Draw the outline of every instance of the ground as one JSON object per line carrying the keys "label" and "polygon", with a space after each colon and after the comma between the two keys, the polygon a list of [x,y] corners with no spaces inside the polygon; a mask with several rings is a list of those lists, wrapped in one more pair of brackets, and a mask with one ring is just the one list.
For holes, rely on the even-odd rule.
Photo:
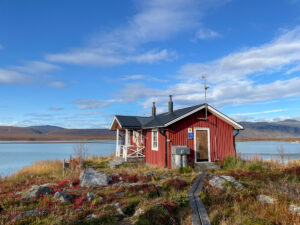
{"label": "ground", "polygon": [[[83,167],[80,167],[79,158],[74,164],[72,168],[66,172],[65,177],[62,177],[62,165],[60,161],[46,161],[36,163],[7,178],[2,178],[0,182],[0,224],[127,224],[136,224],[140,225],[153,224],[191,224],[191,212],[187,193],[199,172],[195,169],[188,167],[181,170],[173,170],[156,167],[148,167],[143,164],[126,164],[116,168],[109,168],[107,164],[111,157],[88,158]],[[209,171],[208,174],[221,175],[230,175],[244,185],[245,189],[239,190],[229,183],[225,183],[228,187],[226,191],[222,191],[209,185],[209,177],[206,178],[203,190],[200,195],[208,212],[212,224],[300,224],[299,216],[292,215],[288,211],[289,204],[300,204],[299,194],[300,190],[300,162],[293,165],[284,165],[277,163],[267,163],[259,161],[245,162],[239,159],[230,158],[222,162],[222,169],[218,171]],[[88,188],[79,186],[79,175],[84,168],[93,168],[100,172],[108,174],[111,178],[110,184],[106,187]],[[47,184],[51,189],[51,193],[27,199],[22,199],[23,194],[34,185]],[[273,205],[263,205],[256,200],[257,194],[266,194],[279,200]],[[54,192],[63,191],[71,196],[71,203],[58,202],[53,198]],[[86,197],[88,192],[92,192],[96,197],[90,202]],[[29,212],[37,213],[29,216],[23,212]],[[120,182],[124,182],[124,185],[115,185]]]}

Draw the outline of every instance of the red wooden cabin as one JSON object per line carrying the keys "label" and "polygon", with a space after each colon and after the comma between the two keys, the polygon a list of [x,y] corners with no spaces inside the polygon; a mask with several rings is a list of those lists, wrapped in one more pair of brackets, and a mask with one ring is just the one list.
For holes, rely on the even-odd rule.
{"label": "red wooden cabin", "polygon": [[156,115],[156,110],[155,103],[153,103],[152,116],[148,117],[116,115],[111,126],[111,130],[116,130],[116,157],[131,158],[144,157],[146,163],[165,167],[172,168],[172,146],[187,146],[190,150],[188,157],[188,161],[190,165],[203,162],[213,162],[224,159],[226,156],[235,156],[235,136],[243,127],[239,124],[227,116],[223,114],[208,104],[203,104],[175,110],[173,108],[172,96],[170,96],[169,108],[168,112]]}

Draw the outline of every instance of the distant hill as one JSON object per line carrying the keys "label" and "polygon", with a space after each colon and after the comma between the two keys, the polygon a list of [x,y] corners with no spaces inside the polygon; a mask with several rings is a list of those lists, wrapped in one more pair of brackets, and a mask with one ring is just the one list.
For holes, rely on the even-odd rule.
{"label": "distant hill", "polygon": [[236,137],[241,138],[257,138],[261,139],[266,138],[278,138],[276,139],[283,138],[300,138],[300,121],[294,120],[283,120],[285,121],[273,122],[238,122],[244,126],[245,130],[240,131],[240,134]]}
{"label": "distant hill", "polygon": [[21,127],[7,126],[0,126],[0,140],[86,140],[107,139],[115,139],[115,132],[107,129],[66,129],[61,127],[46,125],[42,126]]}

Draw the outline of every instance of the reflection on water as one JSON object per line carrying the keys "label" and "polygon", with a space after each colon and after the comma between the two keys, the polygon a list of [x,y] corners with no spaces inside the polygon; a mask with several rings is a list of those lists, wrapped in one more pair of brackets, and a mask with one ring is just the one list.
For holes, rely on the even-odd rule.
{"label": "reflection on water", "polygon": [[236,145],[237,148],[237,152],[241,154],[242,158],[247,159],[254,158],[256,157],[261,158],[265,160],[282,160],[286,161],[291,160],[300,159],[300,144],[295,142],[292,143],[288,142],[266,141],[250,141],[248,142],[237,142]]}

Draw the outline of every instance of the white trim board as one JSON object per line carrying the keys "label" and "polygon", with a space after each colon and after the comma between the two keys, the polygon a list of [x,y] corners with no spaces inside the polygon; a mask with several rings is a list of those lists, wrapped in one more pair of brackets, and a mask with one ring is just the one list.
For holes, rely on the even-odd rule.
{"label": "white trim board", "polygon": [[[245,129],[242,126],[233,120],[221,113],[210,106],[208,105],[207,107],[209,112],[210,112],[219,118],[225,121],[230,124],[236,129]],[[164,123],[164,127],[166,127],[180,120],[197,112],[205,108],[207,106],[203,105],[190,112],[183,115],[182,116],[175,119],[165,124]]]}
{"label": "white trim board", "polygon": [[196,151],[197,153],[196,142],[197,138],[196,135],[197,135],[196,131],[199,130],[205,130],[207,131],[208,141],[208,162],[211,162],[211,156],[210,141],[210,130],[209,128],[205,128],[195,127],[194,130],[194,159],[195,163],[203,163],[201,162],[197,162]]}
{"label": "white trim board", "polygon": [[122,127],[116,116],[115,116],[110,127],[110,130],[116,129],[114,128],[113,127],[113,126],[115,122],[116,121],[119,125],[121,129]]}

